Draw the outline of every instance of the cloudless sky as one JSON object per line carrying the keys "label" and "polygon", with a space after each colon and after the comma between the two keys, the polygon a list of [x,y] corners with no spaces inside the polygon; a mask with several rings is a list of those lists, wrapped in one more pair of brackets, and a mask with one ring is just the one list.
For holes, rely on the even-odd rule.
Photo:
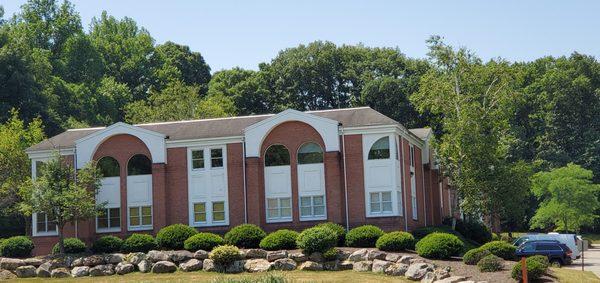
{"label": "cloudless sky", "polygon": [[[528,61],[547,55],[559,56],[568,55],[575,51],[600,57],[600,1],[528,1],[524,0],[494,1],[413,1],[295,0],[248,1],[218,0],[211,1],[151,0],[73,0],[76,10],[80,13],[84,27],[89,28],[92,17],[97,16],[104,10],[118,18],[128,16],[147,29],[158,44],[169,40],[190,46],[192,50],[201,52],[213,71],[238,66],[250,69],[257,69],[260,62],[268,62],[282,49],[308,43],[315,40],[327,40],[339,44],[359,44],[375,47],[397,47],[409,57],[426,57],[427,47],[424,41],[431,35],[442,35],[448,43],[457,46],[466,46],[484,59],[501,57],[514,61]],[[18,11],[24,0],[1,0],[0,5],[4,6],[6,18]]]}

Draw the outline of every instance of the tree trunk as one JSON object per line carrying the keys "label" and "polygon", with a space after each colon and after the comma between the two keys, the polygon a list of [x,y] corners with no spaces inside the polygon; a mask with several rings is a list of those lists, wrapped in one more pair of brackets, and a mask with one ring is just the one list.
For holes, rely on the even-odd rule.
{"label": "tree trunk", "polygon": [[32,227],[31,216],[27,216],[23,215],[22,217],[23,217],[25,225],[25,235],[30,236],[32,235]]}
{"label": "tree trunk", "polygon": [[59,251],[61,255],[65,254],[64,241],[64,225],[60,225],[58,229],[59,243],[58,241],[59,247]]}

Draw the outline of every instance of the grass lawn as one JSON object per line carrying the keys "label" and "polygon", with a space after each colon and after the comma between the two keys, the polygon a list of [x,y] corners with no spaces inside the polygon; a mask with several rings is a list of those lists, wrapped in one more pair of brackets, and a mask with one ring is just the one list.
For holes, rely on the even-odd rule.
{"label": "grass lawn", "polygon": [[16,282],[164,282],[189,282],[193,281],[204,282],[246,282],[263,279],[261,282],[282,282],[277,280],[281,276],[289,282],[395,282],[414,282],[406,280],[402,277],[393,277],[369,272],[339,271],[334,272],[328,271],[318,272],[302,271],[298,271],[258,273],[228,274],[222,274],[211,272],[179,272],[168,274],[144,274],[137,272],[121,276],[116,275],[105,277],[90,277],[58,279],[41,278],[23,279],[13,280]]}
{"label": "grass lawn", "polygon": [[590,271],[583,272],[579,270],[575,270],[563,268],[551,268],[558,281],[562,283],[569,283],[592,282],[600,282],[600,280],[595,274]]}

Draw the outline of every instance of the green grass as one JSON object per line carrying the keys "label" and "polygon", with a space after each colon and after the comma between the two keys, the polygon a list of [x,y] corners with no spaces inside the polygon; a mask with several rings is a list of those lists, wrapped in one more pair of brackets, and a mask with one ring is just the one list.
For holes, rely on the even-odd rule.
{"label": "green grass", "polygon": [[23,279],[11,280],[11,282],[75,282],[105,282],[110,283],[117,282],[192,282],[190,281],[219,283],[232,282],[254,282],[266,283],[293,282],[366,282],[370,283],[385,282],[412,282],[400,277],[395,277],[369,272],[339,271],[325,271],[319,272],[303,271],[295,270],[297,271],[258,273],[226,274],[222,274],[211,272],[178,272],[170,274],[144,274],[136,272],[122,276],[118,275],[103,277],[61,278],[62,279],[39,278]]}
{"label": "green grass", "polygon": [[598,278],[592,271],[587,271],[583,272],[579,270],[568,269],[564,268],[551,268],[553,275],[557,278],[559,282],[564,283],[598,282],[600,282],[600,278]]}

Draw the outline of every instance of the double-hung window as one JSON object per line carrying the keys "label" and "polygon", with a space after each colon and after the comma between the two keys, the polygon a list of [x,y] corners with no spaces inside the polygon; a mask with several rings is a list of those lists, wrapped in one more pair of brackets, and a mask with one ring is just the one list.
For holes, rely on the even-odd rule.
{"label": "double-hung window", "polygon": [[292,216],[291,205],[291,198],[287,197],[283,198],[267,198],[267,219],[272,220],[291,220]]}
{"label": "double-hung window", "polygon": [[326,216],[325,210],[326,212],[325,207],[324,196],[320,195],[321,196],[308,196],[300,197],[300,217],[307,218],[317,218]]}
{"label": "double-hung window", "polygon": [[188,149],[189,167],[188,176],[189,200],[190,226],[219,226],[228,224],[227,201],[227,190],[226,147],[224,146],[207,146],[203,147],[196,147]]}
{"label": "double-hung window", "polygon": [[371,214],[390,214],[393,212],[392,203],[392,195],[389,191],[387,192],[374,192],[370,193],[370,210]]}
{"label": "double-hung window", "polygon": [[121,224],[121,217],[120,208],[105,208],[107,209],[102,209],[97,217],[97,230],[120,230]]}
{"label": "double-hung window", "polygon": [[152,227],[152,206],[139,206],[137,207],[129,207],[129,227],[136,227],[140,228],[147,227]]}
{"label": "double-hung window", "polygon": [[56,221],[54,221],[50,219],[48,219],[48,214],[44,213],[36,213],[36,232],[39,234],[49,234],[56,233],[57,231]]}

